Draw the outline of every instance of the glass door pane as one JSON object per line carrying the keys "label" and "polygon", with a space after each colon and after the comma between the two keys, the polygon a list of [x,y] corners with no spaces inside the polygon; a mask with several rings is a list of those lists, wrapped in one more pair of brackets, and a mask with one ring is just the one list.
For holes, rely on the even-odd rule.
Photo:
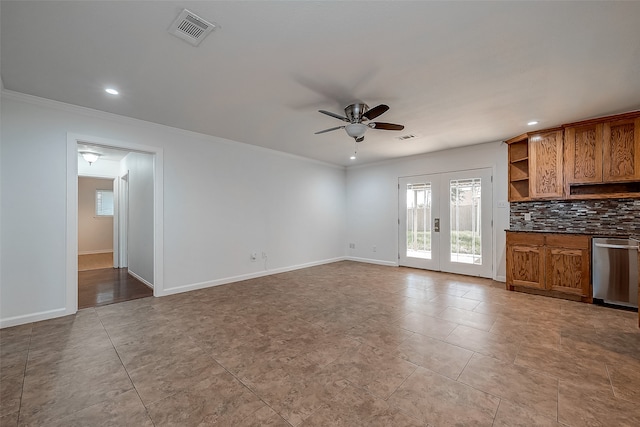
{"label": "glass door pane", "polygon": [[431,208],[432,192],[431,183],[420,183],[418,184],[407,184],[406,188],[407,194],[406,213],[407,217],[406,222],[406,230],[407,244],[406,255],[411,257],[428,259],[432,259],[431,242]]}
{"label": "glass door pane", "polygon": [[448,272],[487,277],[492,277],[493,272],[492,227],[492,196],[491,169],[476,169],[442,174],[442,194],[446,201],[448,206],[443,206],[442,219],[442,232],[440,236],[442,242],[441,269]]}
{"label": "glass door pane", "polygon": [[399,178],[399,265],[427,269],[437,270],[439,263],[439,240],[436,232],[433,228],[435,214],[438,210],[438,201],[434,194],[440,186],[438,175],[424,175],[415,177]]}
{"label": "glass door pane", "polygon": [[481,178],[449,180],[450,208],[450,248],[449,255],[450,261],[471,264],[482,264],[481,230],[482,226],[481,217]]}

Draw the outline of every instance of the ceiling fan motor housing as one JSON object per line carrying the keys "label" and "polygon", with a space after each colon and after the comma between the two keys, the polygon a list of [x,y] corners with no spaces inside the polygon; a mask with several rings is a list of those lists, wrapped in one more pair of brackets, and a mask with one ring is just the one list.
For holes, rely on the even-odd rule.
{"label": "ceiling fan motor housing", "polygon": [[363,114],[367,112],[369,108],[366,104],[362,103],[355,103],[357,104],[352,104],[346,107],[345,108],[345,114],[351,123],[361,123],[363,116]]}

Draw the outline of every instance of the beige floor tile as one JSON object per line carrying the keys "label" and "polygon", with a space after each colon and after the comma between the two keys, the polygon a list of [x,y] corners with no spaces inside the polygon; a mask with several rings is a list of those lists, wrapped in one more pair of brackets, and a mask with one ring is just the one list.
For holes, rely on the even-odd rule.
{"label": "beige floor tile", "polygon": [[585,386],[583,382],[577,384],[570,381],[560,380],[559,385],[558,410],[558,420],[562,423],[573,426],[617,426],[634,427],[640,425],[640,408],[637,403],[614,397],[610,388],[591,386]]}
{"label": "beige floor tile", "polygon": [[416,369],[417,365],[397,357],[392,353],[369,346],[363,345],[356,350],[346,353],[328,367],[336,375],[347,380],[351,383],[366,390],[374,395],[383,399],[387,399],[408,376]]}
{"label": "beige floor tile", "polygon": [[446,338],[459,324],[456,323],[420,313],[411,313],[395,323],[400,327],[410,331],[440,339]]}
{"label": "beige floor tile", "polygon": [[481,354],[509,362],[513,362],[517,354],[521,342],[520,337],[511,335],[502,335],[484,331],[463,325],[460,325],[446,337],[446,341],[450,343]]}
{"label": "beige floor tile", "polygon": [[560,424],[554,419],[549,418],[537,413],[529,408],[514,403],[502,398],[492,427],[560,427]]}
{"label": "beige floor tile", "polygon": [[621,398],[640,405],[640,361],[631,361],[627,363],[607,364],[607,368],[613,389],[614,394],[617,398]]}
{"label": "beige floor tile", "polygon": [[543,374],[490,357],[474,354],[462,373],[458,380],[473,387],[504,399],[506,399],[530,408],[542,415],[553,419],[557,419],[558,380]]}
{"label": "beige floor tile", "polygon": [[153,423],[135,390],[130,390],[112,399],[109,399],[88,407],[63,418],[47,423],[52,427],[74,427],[97,426],[129,426],[152,427]]}
{"label": "beige floor tile", "polygon": [[470,359],[474,352],[458,346],[447,343],[441,340],[417,334],[416,334],[397,347],[397,353],[399,357],[443,375],[455,380],[459,375]]}
{"label": "beige floor tile", "polygon": [[0,426],[7,427],[14,427],[18,426],[19,416],[19,411],[18,413],[17,411],[12,413],[0,416]]}
{"label": "beige floor tile", "polygon": [[195,383],[164,399],[148,405],[148,409],[155,426],[194,426],[213,425],[228,426],[237,425],[245,419],[266,406],[259,398],[227,372],[223,371],[216,374],[208,375],[206,379]]}
{"label": "beige floor tile", "polygon": [[294,363],[282,365],[259,376],[247,384],[258,396],[292,425],[297,425],[329,401],[347,385],[346,381],[339,375],[330,370],[330,366],[326,368],[321,368],[317,365],[307,361],[307,363]]}
{"label": "beige floor tile", "polygon": [[389,404],[409,415],[433,426],[491,426],[501,399],[440,375],[427,369],[419,367],[400,387],[388,400]]}
{"label": "beige floor tile", "polygon": [[79,372],[58,376],[54,373],[39,376],[29,376],[25,377],[20,414],[20,425],[45,425],[49,422],[65,417],[102,401],[113,398],[132,389],[133,386],[125,370],[119,362],[118,363],[108,362],[95,368],[90,372]]}
{"label": "beige floor tile", "polygon": [[522,366],[542,372],[556,378],[569,380],[580,383],[580,382],[589,383],[605,387],[610,386],[610,382],[604,362],[594,360],[577,356],[573,356],[561,351],[553,350],[548,348],[528,345],[522,345],[514,362],[517,366]]}
{"label": "beige floor tile", "polygon": [[635,313],[505,290],[504,284],[479,278],[405,268],[394,268],[344,261],[161,298],[148,298],[79,311],[76,315],[0,330],[0,425],[56,425],[145,425],[144,402],[157,425],[211,424],[240,426],[342,425],[490,425],[495,415],[495,425],[553,425],[559,412],[561,425],[640,425],[637,411],[639,401],[640,337]]}
{"label": "beige floor tile", "polygon": [[364,427],[383,426],[402,426],[407,427],[425,425],[416,419],[402,413],[396,408],[391,406],[385,401],[349,385],[333,399],[315,412],[302,423],[302,427],[321,426],[338,426],[351,427],[360,426]]}
{"label": "beige floor tile", "polygon": [[448,307],[436,316],[447,321],[468,326],[485,331],[489,331],[495,321],[496,317],[495,315],[490,315],[476,312],[453,307]]}
{"label": "beige floor tile", "polygon": [[17,412],[20,408],[23,384],[23,376],[21,374],[3,378],[0,382],[0,416],[2,416]]}
{"label": "beige floor tile", "polygon": [[165,398],[182,390],[212,375],[216,375],[225,372],[224,368],[207,354],[202,353],[190,359],[177,361],[167,360],[161,364],[147,365],[134,369],[128,371],[130,377],[143,402],[146,406]]}

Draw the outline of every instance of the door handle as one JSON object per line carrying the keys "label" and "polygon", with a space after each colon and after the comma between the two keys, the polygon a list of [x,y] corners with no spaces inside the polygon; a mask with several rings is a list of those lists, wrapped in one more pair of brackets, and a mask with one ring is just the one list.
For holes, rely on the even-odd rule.
{"label": "door handle", "polygon": [[633,249],[637,250],[639,246],[625,245],[603,244],[597,243],[596,243],[595,246],[598,247],[606,248],[619,249]]}
{"label": "door handle", "polygon": [[439,232],[440,230],[440,219],[438,218],[434,218],[434,232]]}

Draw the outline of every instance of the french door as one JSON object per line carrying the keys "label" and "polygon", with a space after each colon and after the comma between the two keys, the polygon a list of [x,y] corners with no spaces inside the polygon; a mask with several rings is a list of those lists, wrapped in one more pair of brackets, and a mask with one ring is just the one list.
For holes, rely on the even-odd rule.
{"label": "french door", "polygon": [[478,169],[473,170],[399,178],[399,264],[403,266],[486,277],[492,277],[492,196],[491,169]]}

